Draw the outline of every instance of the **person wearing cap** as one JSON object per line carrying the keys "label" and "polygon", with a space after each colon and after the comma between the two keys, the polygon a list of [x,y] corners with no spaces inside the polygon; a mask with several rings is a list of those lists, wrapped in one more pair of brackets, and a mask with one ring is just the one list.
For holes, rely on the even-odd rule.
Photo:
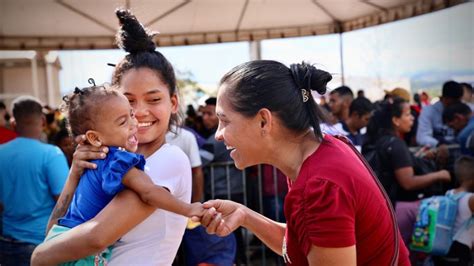
{"label": "person wearing cap", "polygon": [[411,98],[409,91],[405,89],[398,87],[390,91],[388,90],[384,90],[385,93],[392,97],[399,97],[407,101],[408,102],[410,102],[410,98]]}
{"label": "person wearing cap", "polygon": [[416,137],[417,144],[424,146],[435,147],[441,144],[450,144],[455,142],[455,137],[454,130],[450,128],[445,124],[443,122],[442,118],[443,110],[447,107],[455,103],[459,102],[463,94],[463,89],[461,85],[454,81],[447,81],[443,86],[442,91],[442,95],[439,101],[432,105],[423,108],[418,119],[418,125]]}

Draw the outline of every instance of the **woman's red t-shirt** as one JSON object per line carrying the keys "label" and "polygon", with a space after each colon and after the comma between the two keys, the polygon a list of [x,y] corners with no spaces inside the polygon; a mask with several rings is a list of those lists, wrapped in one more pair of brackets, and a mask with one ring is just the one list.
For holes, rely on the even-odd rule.
{"label": "woman's red t-shirt", "polygon": [[[289,186],[289,191],[286,197],[284,209],[287,222],[287,247],[291,265],[308,265],[307,256],[312,245],[320,247],[345,247],[356,245],[357,259],[357,265],[390,265],[394,252],[394,233],[389,208],[375,181],[360,159],[348,145],[327,134],[318,149],[304,161],[299,174],[295,182]],[[399,265],[409,265],[408,251],[399,236]]]}

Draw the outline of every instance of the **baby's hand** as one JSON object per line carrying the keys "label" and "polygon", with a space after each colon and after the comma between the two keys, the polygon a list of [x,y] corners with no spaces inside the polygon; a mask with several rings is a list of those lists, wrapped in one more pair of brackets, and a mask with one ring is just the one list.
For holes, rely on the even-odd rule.
{"label": "baby's hand", "polygon": [[203,204],[199,202],[193,202],[195,203],[191,203],[190,206],[189,212],[187,216],[191,218],[192,217],[197,217],[201,218],[204,214],[206,210],[205,208],[204,210]]}

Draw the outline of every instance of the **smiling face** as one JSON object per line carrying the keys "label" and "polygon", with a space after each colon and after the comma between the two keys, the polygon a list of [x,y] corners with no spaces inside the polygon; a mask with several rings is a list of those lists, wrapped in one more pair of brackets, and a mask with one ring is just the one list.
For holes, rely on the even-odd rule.
{"label": "smiling face", "polygon": [[216,111],[219,122],[217,131],[215,136],[216,140],[224,142],[228,150],[232,150],[230,155],[238,169],[243,169],[250,166],[262,163],[261,156],[264,149],[262,149],[262,136],[261,121],[258,117],[258,115],[252,118],[245,117],[232,109],[227,97],[225,83],[220,88],[218,93]]}
{"label": "smiling face", "polygon": [[140,68],[138,69],[131,69],[124,73],[120,83],[120,90],[127,98],[135,112],[135,116],[138,121],[138,132],[137,136],[140,143],[139,150],[147,146],[151,146],[158,148],[164,143],[165,135],[168,130],[170,121],[171,114],[177,112],[178,106],[177,95],[170,95],[170,91],[167,85],[161,79],[156,72],[148,68]]}
{"label": "smiling face", "polygon": [[137,122],[134,116],[132,109],[129,104],[127,99],[121,95],[115,95],[101,103],[100,107],[96,109],[97,113],[97,120],[94,121],[94,130],[90,130],[86,134],[90,142],[94,143],[94,136],[90,136],[91,132],[97,136],[96,140],[100,142],[100,144],[108,146],[115,146],[124,148],[128,151],[133,152],[137,151],[138,141],[136,134],[137,132]]}

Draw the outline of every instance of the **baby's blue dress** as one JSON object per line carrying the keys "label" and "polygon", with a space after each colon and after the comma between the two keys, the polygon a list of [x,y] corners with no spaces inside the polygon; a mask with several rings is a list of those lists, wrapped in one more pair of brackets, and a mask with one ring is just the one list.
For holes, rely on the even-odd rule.
{"label": "baby's blue dress", "polygon": [[115,195],[124,189],[122,182],[122,178],[133,166],[143,171],[145,163],[145,159],[143,155],[129,152],[122,148],[114,147],[109,147],[109,151],[105,159],[91,161],[97,165],[97,169],[87,169],[81,177],[70,206],[65,216],[59,220],[59,225],[72,228],[93,218],[112,200]]}

